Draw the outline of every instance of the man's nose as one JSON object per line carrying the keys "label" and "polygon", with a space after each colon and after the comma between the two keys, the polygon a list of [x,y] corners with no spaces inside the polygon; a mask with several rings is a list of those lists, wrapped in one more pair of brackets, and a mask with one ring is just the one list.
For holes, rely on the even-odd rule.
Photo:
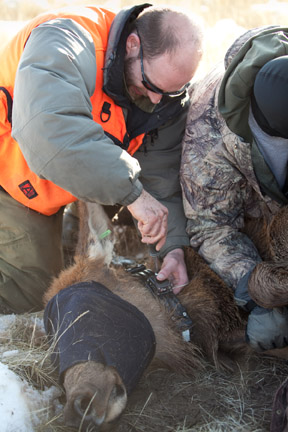
{"label": "man's nose", "polygon": [[153,104],[157,104],[160,103],[161,100],[163,96],[157,93],[150,91],[148,91],[147,94],[150,100]]}

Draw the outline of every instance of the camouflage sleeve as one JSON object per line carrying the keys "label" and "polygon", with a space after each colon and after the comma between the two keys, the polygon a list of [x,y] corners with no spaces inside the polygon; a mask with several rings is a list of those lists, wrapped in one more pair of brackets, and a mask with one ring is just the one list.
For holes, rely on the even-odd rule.
{"label": "camouflage sleeve", "polygon": [[246,180],[237,167],[235,159],[224,142],[226,138],[223,134],[225,126],[217,110],[216,98],[219,79],[219,72],[213,72],[201,82],[197,83],[191,91],[191,106],[188,116],[182,151],[181,176],[181,181],[185,214],[188,219],[187,228],[191,246],[197,249],[215,272],[227,283],[235,289],[238,282],[260,259],[258,252],[251,240],[239,230],[244,227],[244,210],[247,191]]}

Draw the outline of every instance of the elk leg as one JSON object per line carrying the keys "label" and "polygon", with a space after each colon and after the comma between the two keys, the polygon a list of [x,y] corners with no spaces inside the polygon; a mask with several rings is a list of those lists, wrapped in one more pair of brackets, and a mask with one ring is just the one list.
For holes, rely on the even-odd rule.
{"label": "elk leg", "polygon": [[268,228],[268,235],[270,246],[270,253],[273,261],[282,262],[288,262],[288,231],[287,227],[288,217],[288,206],[285,206],[275,215],[273,219]]}
{"label": "elk leg", "polygon": [[258,263],[251,274],[248,284],[248,290],[251,297],[256,303],[265,308],[271,308],[288,305],[288,231],[287,227],[288,213],[288,206],[281,209],[274,217],[268,227],[267,231],[268,245],[270,260]]}
{"label": "elk leg", "polygon": [[265,308],[271,308],[284,306],[288,305],[288,263],[272,262],[261,262],[256,265],[251,274],[248,283],[248,291],[252,299],[259,305]]}

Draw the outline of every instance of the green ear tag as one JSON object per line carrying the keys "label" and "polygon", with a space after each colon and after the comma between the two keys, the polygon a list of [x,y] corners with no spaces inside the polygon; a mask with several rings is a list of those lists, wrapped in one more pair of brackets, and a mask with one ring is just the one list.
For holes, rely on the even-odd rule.
{"label": "green ear tag", "polygon": [[100,240],[104,239],[106,237],[111,234],[111,230],[109,229],[104,232],[99,236]]}

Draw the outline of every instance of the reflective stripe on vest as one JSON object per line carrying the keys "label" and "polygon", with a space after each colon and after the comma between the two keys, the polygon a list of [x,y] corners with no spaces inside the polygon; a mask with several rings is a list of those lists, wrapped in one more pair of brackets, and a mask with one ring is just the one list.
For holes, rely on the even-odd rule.
{"label": "reflective stripe on vest", "polygon": [[16,72],[26,42],[32,30],[42,23],[57,18],[68,18],[72,19],[86,29],[92,36],[96,52],[97,73],[95,91],[91,98],[93,119],[102,126],[107,135],[111,137],[114,142],[119,142],[124,149],[123,141],[128,140],[129,145],[125,148],[131,155],[139,148],[143,141],[144,134],[137,137],[129,142],[127,134],[125,121],[122,109],[118,106],[102,91],[104,58],[107,45],[108,33],[112,22],[115,16],[113,12],[100,8],[94,7],[78,8],[70,7],[50,13],[41,15],[28,23],[12,40],[0,54],[1,67],[0,72],[0,185],[15,199],[26,206],[45,215],[51,215],[55,213],[63,206],[76,200],[74,196],[50,181],[42,179],[30,170],[23,156],[18,144],[11,136],[11,101],[13,97],[14,84]]}

